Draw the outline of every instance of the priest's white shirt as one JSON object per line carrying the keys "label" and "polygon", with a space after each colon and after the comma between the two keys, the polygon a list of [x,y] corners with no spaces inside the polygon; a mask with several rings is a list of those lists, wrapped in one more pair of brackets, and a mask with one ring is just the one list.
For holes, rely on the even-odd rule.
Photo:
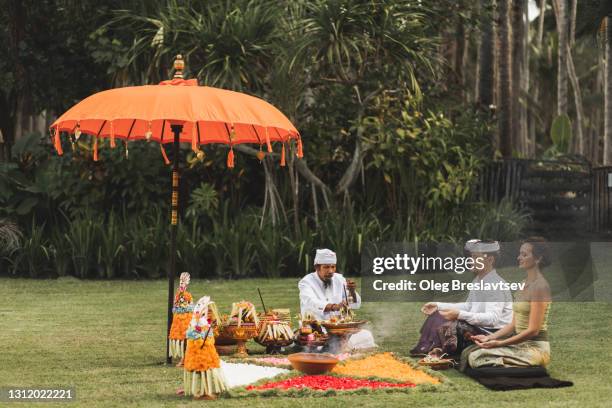
{"label": "priest's white shirt", "polygon": [[[298,285],[299,288],[301,313],[303,317],[308,313],[318,320],[327,320],[332,316],[339,315],[339,312],[323,312],[327,304],[339,304],[346,300],[347,295],[350,297],[349,291],[346,287],[346,279],[340,274],[336,273],[332,276],[330,285],[326,288],[323,281],[319,277],[316,272],[312,272],[301,279]],[[350,305],[351,309],[359,309],[361,305],[361,298],[357,292],[356,297]]]}
{"label": "priest's white shirt", "polygon": [[[339,304],[346,300],[347,296],[351,296],[346,286],[346,280],[341,274],[336,273],[332,276],[330,285],[326,287],[315,271],[301,279],[298,285],[299,291],[301,313],[303,317],[310,313],[316,320],[327,320],[332,316],[341,314],[336,311],[325,312],[324,310],[327,304]],[[354,349],[376,347],[372,334],[366,330],[361,330],[349,338],[348,347]],[[348,305],[353,309],[359,309],[361,305],[361,298],[359,294],[355,292],[355,299]]]}

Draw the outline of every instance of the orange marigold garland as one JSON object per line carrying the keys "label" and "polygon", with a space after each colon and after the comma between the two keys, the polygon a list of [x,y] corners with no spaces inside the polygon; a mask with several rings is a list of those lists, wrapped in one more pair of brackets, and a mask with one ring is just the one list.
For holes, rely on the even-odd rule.
{"label": "orange marigold garland", "polygon": [[375,377],[393,379],[393,380],[410,382],[416,384],[439,384],[440,380],[399,360],[391,352],[386,352],[368,356],[362,359],[346,360],[335,367],[332,372],[336,374],[358,377]]}
{"label": "orange marigold garland", "polygon": [[183,272],[180,277],[179,288],[175,296],[173,308],[173,319],[169,335],[170,345],[169,355],[174,358],[183,358],[184,354],[186,334],[190,322],[192,317],[193,306],[192,301],[192,296],[187,290],[190,280],[190,276],[188,272]]}
{"label": "orange marigold garland", "polygon": [[205,395],[211,396],[215,394],[219,394],[227,389],[225,378],[220,367],[220,360],[214,344],[214,334],[208,318],[209,314],[208,308],[211,304],[210,297],[206,296],[198,301],[193,310],[193,316],[191,320],[186,334],[187,340],[187,348],[184,361],[184,389],[185,395],[191,395],[198,397]]}

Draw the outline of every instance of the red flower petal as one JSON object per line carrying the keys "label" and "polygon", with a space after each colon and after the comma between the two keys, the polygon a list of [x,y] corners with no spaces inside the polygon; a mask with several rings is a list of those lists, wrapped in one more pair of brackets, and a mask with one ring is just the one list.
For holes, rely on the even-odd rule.
{"label": "red flower petal", "polygon": [[271,382],[258,386],[250,386],[246,389],[253,390],[258,390],[278,388],[286,390],[292,388],[297,389],[310,388],[316,390],[326,390],[330,389],[343,390],[349,390],[363,388],[370,388],[374,389],[385,388],[397,388],[414,387],[416,384],[408,383],[394,383],[382,381],[376,381],[346,377],[322,376],[310,376],[306,376],[296,377],[277,382]]}

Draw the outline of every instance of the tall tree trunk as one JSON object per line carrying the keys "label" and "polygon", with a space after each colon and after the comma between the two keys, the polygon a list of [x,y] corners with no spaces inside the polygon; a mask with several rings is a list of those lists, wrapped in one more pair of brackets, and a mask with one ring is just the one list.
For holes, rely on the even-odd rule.
{"label": "tall tree trunk", "polygon": [[289,157],[289,169],[291,192],[293,204],[293,212],[294,232],[296,237],[299,236],[300,230],[299,201],[299,176],[296,170],[294,165],[296,158],[292,151],[293,150],[288,142],[286,147]]}
{"label": "tall tree trunk", "polygon": [[462,75],[461,77],[462,87],[462,91],[464,95],[463,102],[466,103],[470,103],[472,99],[472,96],[468,90],[467,86],[469,78],[468,73],[469,57],[470,35],[470,30],[464,28],[463,43],[461,63],[461,71]]}
{"label": "tall tree trunk", "polygon": [[453,60],[454,70],[455,74],[462,93],[462,101],[464,98],[464,90],[463,88],[465,84],[465,74],[463,71],[463,62],[464,52],[466,44],[465,37],[465,27],[461,18],[462,17],[458,17],[457,26],[455,31],[454,46],[454,62]]}
{"label": "tall tree trunk", "polygon": [[498,105],[500,149],[503,158],[511,158],[513,145],[512,134],[513,99],[512,92],[512,58],[510,36],[510,22],[511,0],[500,0],[498,9],[499,15],[499,30],[498,35],[499,47],[499,57],[498,61],[499,73],[499,107]]}
{"label": "tall tree trunk", "polygon": [[476,80],[477,82],[475,99],[478,105],[483,109],[489,110],[494,101],[493,97],[494,85],[494,43],[495,33],[494,29],[495,25],[492,13],[492,0],[482,0],[480,9],[481,17],[480,23],[478,59]]}
{"label": "tall tree trunk", "polygon": [[20,48],[25,36],[26,9],[20,0],[13,0],[4,3],[8,12],[8,53],[12,61],[14,88],[14,96],[7,100],[9,120],[11,122],[8,127],[7,132],[3,132],[4,140],[4,156],[9,160],[11,147],[14,142],[21,134],[21,130],[23,118],[23,113],[28,84],[26,71],[20,56]]}
{"label": "tall tree trunk", "polygon": [[567,82],[567,54],[568,46],[567,23],[567,7],[566,0],[552,0],[556,2],[556,15],[558,39],[558,49],[557,94],[557,115],[567,114],[568,87]]}
{"label": "tall tree trunk", "polygon": [[569,0],[571,1],[570,10],[570,22],[569,43],[570,47],[573,47],[575,42],[576,32],[576,24],[577,10],[578,0]]}
{"label": "tall tree trunk", "polygon": [[[539,6],[538,27],[536,45],[537,49],[541,54],[544,34],[544,26],[546,11],[547,0],[540,0]],[[530,113],[529,136],[530,157],[536,157],[536,119],[532,113]],[[534,94],[533,95],[535,106],[538,106],[540,102],[540,86],[535,86]],[[538,78],[534,78],[534,83],[537,83]]]}
{"label": "tall tree trunk", "polygon": [[[478,89],[479,85],[480,65],[480,49],[482,42],[482,27],[477,27],[475,34],[476,50],[476,58],[473,93],[474,97],[474,101],[476,104],[479,100],[479,96]],[[476,0],[476,11],[478,20],[481,21],[483,20],[483,12],[482,7],[481,0]]]}
{"label": "tall tree trunk", "polygon": [[572,143],[572,151],[577,154],[582,155],[584,154],[584,136],[583,132],[584,114],[581,91],[577,74],[576,73],[573,58],[569,44],[567,48],[568,62],[568,73],[573,90],[576,113],[576,120],[575,127],[576,131],[574,139]]}
{"label": "tall tree trunk", "polygon": [[[591,150],[591,159],[594,165],[602,165],[603,161],[603,156],[604,144],[603,140],[605,124],[604,118],[603,120],[605,100],[605,42],[603,45],[603,51],[599,52],[597,70],[597,75],[591,92],[596,93],[604,89],[604,104],[596,108],[592,119],[593,127],[592,125]],[[606,35],[604,32],[604,41]]]}
{"label": "tall tree trunk", "polygon": [[513,150],[517,151],[522,157],[526,154],[524,141],[525,139],[522,130],[523,121],[527,119],[522,115],[523,111],[521,102],[523,91],[522,87],[523,85],[524,43],[525,32],[524,19],[526,4],[526,0],[514,0],[512,8],[512,100],[512,117],[513,121],[511,125],[513,140]]}
{"label": "tall tree trunk", "polygon": [[[522,88],[523,96],[529,94],[530,88],[531,73],[530,72],[530,17],[529,13],[528,0],[524,0],[524,11],[525,9],[523,44],[523,72],[521,90]],[[529,135],[529,122],[530,118],[529,111],[529,101],[525,96],[521,105],[522,114],[521,131],[526,158],[533,158],[532,151]]]}
{"label": "tall tree trunk", "polygon": [[612,165],[612,25],[611,16],[608,16],[606,20],[605,56],[604,89],[604,134],[603,165]]}
{"label": "tall tree trunk", "polygon": [[537,46],[538,50],[541,50],[542,44],[543,43],[544,27],[545,13],[547,0],[540,0],[539,10],[540,10],[539,18],[538,23],[538,29]]}

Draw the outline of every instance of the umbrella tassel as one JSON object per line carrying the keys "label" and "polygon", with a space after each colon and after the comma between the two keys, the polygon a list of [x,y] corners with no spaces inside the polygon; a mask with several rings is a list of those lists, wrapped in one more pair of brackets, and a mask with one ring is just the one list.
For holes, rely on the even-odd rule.
{"label": "umbrella tassel", "polygon": [[283,167],[286,165],[286,156],[285,149],[285,145],[283,142],[282,146],[281,159],[280,166]]}
{"label": "umbrella tassel", "polygon": [[297,143],[297,157],[299,158],[303,158],[303,147],[301,139],[302,138],[298,136]]}
{"label": "umbrella tassel", "polygon": [[98,139],[96,136],[94,140],[93,156],[93,160],[96,162],[97,162],[99,158],[98,155]]}
{"label": "umbrella tassel", "polygon": [[58,154],[59,155],[63,155],[63,150],[61,144],[60,136],[60,132],[59,125],[56,129],[56,131],[54,137],[54,146]]}
{"label": "umbrella tassel", "polygon": [[269,153],[272,153],[272,148],[269,136],[268,130],[267,126],[266,129],[265,133],[267,148]]}
{"label": "umbrella tassel", "polygon": [[145,133],[145,137],[147,141],[148,142],[149,142],[152,136],[152,132],[151,127],[152,126],[150,121],[149,120],[148,125],[147,132]]}
{"label": "umbrella tassel", "polygon": [[233,149],[231,146],[228,154],[227,161],[227,167],[230,168],[234,168],[234,154]]}
{"label": "umbrella tassel", "polygon": [[115,131],[113,122],[111,120],[110,127],[110,146],[111,148],[115,148],[116,147],[115,138]]}
{"label": "umbrella tassel", "polygon": [[170,164],[170,162],[168,158],[165,150],[162,143],[161,145],[160,143],[160,149],[166,166]]}
{"label": "umbrella tassel", "polygon": [[193,152],[198,153],[199,149],[198,142],[198,136],[196,126],[196,122],[194,122],[194,124],[192,128],[192,148]]}

